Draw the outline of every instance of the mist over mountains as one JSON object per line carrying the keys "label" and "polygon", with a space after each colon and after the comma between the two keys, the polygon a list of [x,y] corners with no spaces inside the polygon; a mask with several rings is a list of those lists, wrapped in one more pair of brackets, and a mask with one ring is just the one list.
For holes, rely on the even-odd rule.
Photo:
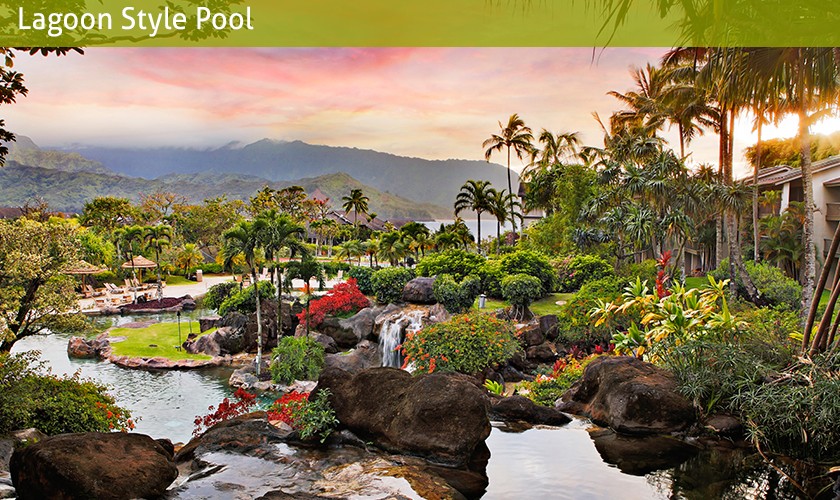
{"label": "mist over mountains", "polygon": [[80,153],[86,158],[99,162],[116,173],[150,179],[169,174],[184,174],[204,172],[246,174],[274,181],[287,181],[343,172],[363,183],[387,192],[416,201],[451,207],[461,185],[468,179],[488,180],[499,189],[507,186],[505,167],[497,164],[471,160],[428,160],[354,148],[313,145],[298,141],[285,142],[265,139],[247,145],[231,144],[219,148],[205,150],[166,148],[144,149],[88,147],[73,148],[73,152]]}
{"label": "mist over mountains", "polygon": [[480,161],[458,160],[435,161],[345,147],[314,146],[299,141],[287,142],[264,140],[242,146],[235,144],[208,150],[165,148],[147,149],[82,147],[56,150],[40,148],[29,137],[19,136],[16,143],[6,144],[10,149],[7,166],[0,170],[0,206],[18,206],[35,197],[44,198],[54,209],[71,212],[80,210],[84,202],[97,196],[110,195],[125,197],[137,202],[141,195],[161,191],[177,192],[193,202],[227,194],[229,198],[246,200],[265,185],[278,189],[292,185],[301,185],[309,194],[319,190],[338,208],[341,198],[355,188],[361,189],[370,199],[370,209],[385,218],[451,218],[453,201],[461,185],[468,179],[489,179],[499,189],[507,186],[504,166]]}

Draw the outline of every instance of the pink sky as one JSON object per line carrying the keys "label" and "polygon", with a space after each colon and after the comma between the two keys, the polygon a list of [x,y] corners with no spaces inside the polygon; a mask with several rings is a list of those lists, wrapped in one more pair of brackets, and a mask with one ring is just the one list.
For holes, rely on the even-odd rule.
{"label": "pink sky", "polygon": [[[433,159],[457,158],[483,159],[482,141],[498,129],[497,122],[517,112],[536,133],[543,127],[555,131],[580,131],[586,144],[601,145],[603,136],[591,114],[596,111],[605,118],[621,106],[605,92],[631,90],[630,67],[657,61],[663,49],[608,49],[595,55],[589,48],[360,48],[199,49],[91,48],[85,54],[56,58],[18,56],[15,68],[23,72],[31,94],[3,110],[8,127],[44,146],[88,145],[214,147],[233,141],[250,142],[264,137],[338,146],[349,146]],[[711,135],[692,144],[693,161],[712,162],[716,159],[716,137]],[[739,155],[749,140],[747,127],[735,147]]]}

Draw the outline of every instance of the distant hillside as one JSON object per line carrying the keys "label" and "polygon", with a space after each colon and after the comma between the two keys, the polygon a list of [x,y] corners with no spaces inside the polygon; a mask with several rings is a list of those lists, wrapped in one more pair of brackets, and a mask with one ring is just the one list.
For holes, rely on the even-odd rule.
{"label": "distant hillside", "polygon": [[100,163],[88,159],[77,153],[41,149],[31,138],[24,136],[18,136],[16,142],[2,142],[10,151],[6,159],[14,161],[24,165],[33,165],[68,172],[86,172],[104,174],[112,174],[113,172]]}
{"label": "distant hillside", "polygon": [[138,201],[141,195],[161,191],[177,192],[193,202],[227,194],[229,198],[246,200],[266,184],[276,189],[296,184],[302,186],[309,194],[318,189],[331,198],[333,205],[339,209],[341,197],[347,194],[354,188],[360,188],[370,198],[369,209],[384,218],[411,218],[420,220],[447,216],[449,212],[439,207],[427,204],[418,204],[363,184],[346,174],[341,173],[294,181],[270,182],[259,177],[231,174],[185,174],[168,176],[153,180],[110,174],[83,172],[70,172],[48,168],[27,166],[10,160],[5,167],[0,168],[0,206],[20,206],[36,197],[42,197],[53,209],[65,212],[79,212],[86,201],[98,196],[113,195]]}
{"label": "distant hillside", "polygon": [[209,172],[253,175],[273,181],[287,181],[303,178],[310,178],[338,172],[345,172],[358,181],[385,192],[413,200],[451,208],[461,185],[468,179],[488,180],[499,189],[507,187],[506,168],[498,164],[468,160],[431,160],[405,157],[363,149],[311,145],[300,141],[286,142],[265,139],[245,146],[229,145],[216,149],[204,150],[169,148],[145,149],[82,147],[73,149],[86,157],[99,162],[117,173],[151,179],[170,174]]}

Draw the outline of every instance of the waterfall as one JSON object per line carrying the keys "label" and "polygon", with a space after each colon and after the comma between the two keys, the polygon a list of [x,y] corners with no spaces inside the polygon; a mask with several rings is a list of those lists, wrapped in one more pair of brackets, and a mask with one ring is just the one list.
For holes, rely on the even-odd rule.
{"label": "waterfall", "polygon": [[382,366],[386,366],[400,368],[402,364],[401,353],[396,349],[401,343],[403,339],[403,332],[417,332],[422,326],[423,310],[412,310],[414,311],[402,312],[383,321],[379,335],[379,345],[382,356]]}

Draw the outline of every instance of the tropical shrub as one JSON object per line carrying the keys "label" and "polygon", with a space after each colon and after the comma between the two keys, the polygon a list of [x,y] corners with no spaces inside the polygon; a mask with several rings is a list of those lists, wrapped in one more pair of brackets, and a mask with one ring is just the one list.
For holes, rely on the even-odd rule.
{"label": "tropical shrub", "polygon": [[491,393],[498,396],[503,396],[505,389],[504,385],[494,380],[486,379],[484,383],[484,387]]}
{"label": "tropical shrub", "polygon": [[532,381],[525,381],[517,384],[516,392],[527,397],[536,403],[545,406],[553,407],[556,401],[578,380],[582,377],[585,367],[597,356],[593,355],[580,360],[570,355],[563,359],[558,359],[554,364],[549,375],[540,374]]}
{"label": "tropical shrub", "polygon": [[571,292],[579,290],[581,286],[587,282],[615,275],[612,265],[600,257],[593,255],[577,255],[564,259],[557,264],[558,276],[558,289],[562,292]]}
{"label": "tropical shrub", "polygon": [[319,391],[313,400],[308,393],[291,392],[276,400],[274,404],[268,413],[270,419],[282,420],[298,431],[302,440],[306,440],[317,435],[323,443],[339,423],[329,402],[330,391],[326,388]]}
{"label": "tropical shrub", "polygon": [[625,264],[619,269],[617,274],[622,278],[625,283],[634,281],[638,278],[643,281],[653,282],[657,275],[658,268],[656,259],[648,259],[638,263],[633,262]]}
{"label": "tropical shrub", "polygon": [[375,272],[371,279],[372,287],[375,295],[378,302],[384,304],[401,302],[403,289],[408,282],[415,277],[414,271],[410,269],[399,267],[389,267]]}
{"label": "tropical shrub", "polygon": [[330,278],[334,278],[338,275],[339,271],[344,271],[342,272],[347,273],[353,266],[345,262],[333,261],[331,262],[326,262],[322,263],[324,270],[325,274]]}
{"label": "tropical shrub", "polygon": [[352,266],[346,273],[349,278],[355,279],[358,287],[361,292],[366,295],[374,295],[374,292],[372,282],[372,276],[376,269],[370,267],[356,266]]}
{"label": "tropical shrub", "polygon": [[521,250],[501,256],[499,260],[501,269],[506,275],[525,274],[537,278],[541,284],[541,297],[554,291],[556,287],[557,277],[557,273],[546,256],[540,253],[524,250]]}
{"label": "tropical shrub", "polygon": [[459,282],[471,275],[478,276],[485,262],[485,258],[477,254],[460,249],[451,249],[436,254],[432,254],[420,259],[416,267],[417,274],[420,276],[430,277],[438,275],[447,274],[451,276],[454,280]]}
{"label": "tropical shrub", "polygon": [[324,347],[319,343],[310,337],[282,337],[272,352],[272,360],[270,366],[273,381],[283,384],[289,384],[297,380],[316,380],[324,367],[325,359]]}
{"label": "tropical shrub", "polygon": [[213,274],[221,274],[225,272],[223,265],[218,263],[212,262],[206,262],[199,265],[195,266],[189,268],[188,275],[194,275],[198,269],[201,269],[204,275]]}
{"label": "tropical shrub", "polygon": [[514,275],[509,275],[503,278],[501,284],[502,295],[504,299],[510,302],[513,307],[513,316],[519,319],[524,318],[528,313],[528,308],[533,301],[541,296],[542,292],[541,284],[538,278],[525,274],[516,274]]}
{"label": "tropical shrub", "polygon": [[632,322],[626,332],[616,332],[612,339],[617,352],[624,354],[633,354],[640,358],[646,355],[651,361],[657,361],[670,347],[692,340],[706,340],[723,341],[733,338],[745,325],[737,320],[729,310],[725,295],[727,280],[717,282],[713,277],[709,277],[710,284],[706,288],[687,290],[678,283],[664,295],[652,292],[647,283],[639,280],[627,287],[621,297],[610,303],[600,302],[592,312],[596,326],[602,324],[626,318],[628,314],[642,318],[640,323]]}
{"label": "tropical shrub", "polygon": [[303,324],[308,320],[310,327],[317,328],[323,321],[327,315],[349,315],[357,312],[362,309],[370,306],[370,301],[361,292],[357,286],[355,279],[350,278],[345,282],[339,283],[325,295],[309,303],[307,319],[307,309],[296,315]]}
{"label": "tropical shrub", "polygon": [[413,365],[417,373],[440,371],[452,371],[475,375],[494,365],[505,363],[522,349],[515,335],[512,323],[498,319],[494,316],[480,313],[454,315],[450,321],[430,325],[415,333],[409,332],[401,347],[405,361],[404,366]]}
{"label": "tropical shrub", "polygon": [[13,430],[34,427],[49,435],[78,432],[107,432],[111,430],[127,431],[135,427],[129,410],[117,406],[113,397],[108,394],[105,386],[93,380],[83,379],[77,374],[70,376],[57,376],[47,373],[44,364],[37,359],[37,353],[29,352],[18,354],[0,353],[0,433],[6,433]]}
{"label": "tropical shrub", "polygon": [[616,330],[626,329],[632,320],[626,318],[616,319],[610,323],[606,323],[596,326],[590,315],[592,309],[598,305],[599,301],[610,302],[619,297],[625,283],[621,278],[613,277],[607,277],[597,280],[588,282],[564,305],[558,317],[558,340],[567,345],[575,345],[587,349],[610,342],[612,337]]}
{"label": "tropical shrub", "polygon": [[447,311],[453,314],[459,314],[467,311],[472,307],[480,289],[480,280],[474,276],[467,276],[458,284],[449,274],[437,275],[433,287],[434,298],[445,307]]}
{"label": "tropical shrub", "polygon": [[209,288],[203,299],[204,306],[211,309],[219,309],[224,300],[240,290],[240,284],[234,281],[227,281],[216,284]]}
{"label": "tropical shrub", "polygon": [[[748,274],[756,287],[767,301],[772,305],[786,308],[792,310],[798,310],[801,306],[802,288],[796,281],[786,276],[782,270],[769,264],[746,261],[745,266]],[[716,269],[710,273],[718,280],[729,278],[729,259],[724,259]],[[735,278],[740,295],[744,296],[745,292],[739,276]]]}
{"label": "tropical shrub", "polygon": [[194,423],[193,437],[197,437],[212,426],[224,421],[249,413],[256,403],[256,395],[249,393],[240,387],[234,394],[235,402],[231,402],[229,398],[225,398],[214,411],[214,406],[209,406],[210,414],[203,416],[196,416]]}
{"label": "tropical shrub", "polygon": [[[222,301],[218,308],[218,313],[223,316],[230,312],[235,311],[247,315],[256,311],[256,303],[254,289],[253,285],[235,292]],[[261,300],[269,300],[275,298],[275,287],[270,281],[260,281],[257,286]]]}
{"label": "tropical shrub", "polygon": [[498,299],[502,299],[501,284],[502,279],[508,274],[503,270],[501,260],[494,259],[490,259],[481,268],[478,275],[481,282],[481,289],[487,296]]}

